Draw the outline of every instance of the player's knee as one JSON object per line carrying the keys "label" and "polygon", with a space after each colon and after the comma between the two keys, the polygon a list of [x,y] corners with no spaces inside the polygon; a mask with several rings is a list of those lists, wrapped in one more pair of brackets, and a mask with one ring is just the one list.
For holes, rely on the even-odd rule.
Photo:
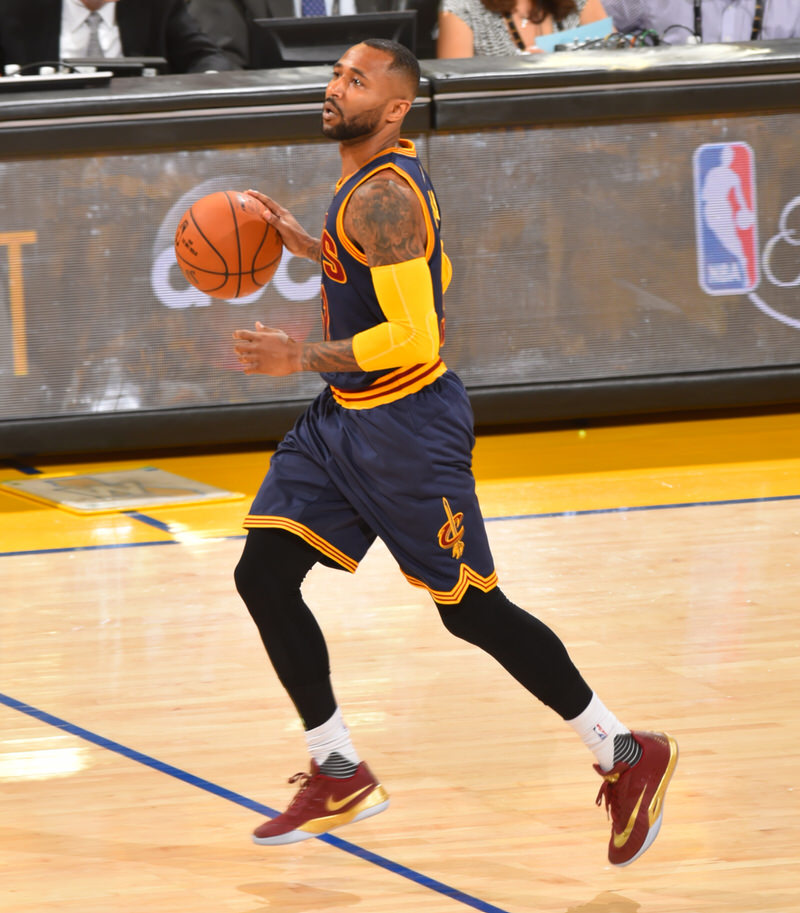
{"label": "player's knee", "polygon": [[281,604],[299,592],[302,582],[315,560],[313,550],[295,536],[281,530],[263,529],[254,529],[249,531],[241,557],[234,571],[234,580],[236,588],[252,615],[261,614],[267,609]]}
{"label": "player's knee", "polygon": [[246,550],[242,555],[234,570],[234,580],[237,592],[248,607],[254,602],[259,590],[260,569]]}
{"label": "player's knee", "polygon": [[445,627],[451,634],[464,640],[471,641],[469,634],[471,630],[471,626],[469,623],[469,613],[465,612],[460,605],[451,605],[445,606],[438,604],[437,605],[441,619]]}
{"label": "player's knee", "polygon": [[469,587],[459,603],[453,604],[436,603],[441,618],[447,630],[455,636],[474,644],[481,644],[487,625],[497,624],[498,616],[503,610],[507,601],[501,591],[496,587],[488,592],[484,592],[473,587]]}

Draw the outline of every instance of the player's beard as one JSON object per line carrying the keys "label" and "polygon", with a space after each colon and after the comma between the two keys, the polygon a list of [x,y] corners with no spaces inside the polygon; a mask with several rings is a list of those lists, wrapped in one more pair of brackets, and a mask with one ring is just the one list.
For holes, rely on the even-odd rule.
{"label": "player's beard", "polygon": [[330,124],[323,122],[322,132],[325,137],[341,142],[352,141],[368,135],[376,131],[380,123],[383,110],[383,106],[367,110],[349,119],[345,118],[339,107],[330,102],[340,115],[340,121]]}

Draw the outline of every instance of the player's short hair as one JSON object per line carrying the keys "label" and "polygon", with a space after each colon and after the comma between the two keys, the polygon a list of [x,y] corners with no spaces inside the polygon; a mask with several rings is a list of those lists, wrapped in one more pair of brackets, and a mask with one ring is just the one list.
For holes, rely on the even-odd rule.
{"label": "player's short hair", "polygon": [[407,82],[412,93],[410,101],[415,98],[419,87],[420,79],[420,67],[417,58],[410,50],[400,43],[388,39],[373,38],[362,41],[364,45],[385,52],[393,58],[389,66],[389,70],[399,70]]}

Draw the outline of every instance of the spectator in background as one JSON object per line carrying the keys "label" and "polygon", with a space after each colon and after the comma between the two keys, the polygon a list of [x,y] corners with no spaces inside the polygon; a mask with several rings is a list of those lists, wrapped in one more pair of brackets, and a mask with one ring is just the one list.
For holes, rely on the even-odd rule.
{"label": "spectator in background", "polygon": [[394,10],[417,9],[417,49],[419,57],[434,56],[434,41],[432,33],[435,25],[437,0],[187,0],[190,12],[233,62],[242,67],[249,66],[249,44],[248,21],[257,18],[280,18],[319,15],[350,15]]}
{"label": "spectator in background", "polygon": [[201,26],[233,63],[240,67],[247,67],[249,63],[249,48],[248,19],[266,17],[266,4],[260,0],[188,0],[188,10]]}
{"label": "spectator in background", "polygon": [[697,0],[632,0],[604,0],[607,9],[618,31],[627,33],[643,30],[654,30],[665,43],[681,44],[698,39],[705,43],[795,38],[800,37],[800,2],[796,0]]}
{"label": "spectator in background", "polygon": [[535,38],[606,18],[607,14],[601,0],[443,0],[439,16],[439,30],[436,55],[441,58],[465,58],[475,56],[500,56],[538,52]]}
{"label": "spectator in background", "polygon": [[164,57],[173,73],[236,69],[235,64],[226,57],[189,14],[185,0],[0,0],[0,66],[16,64],[22,67],[36,63],[53,63],[69,57]]}

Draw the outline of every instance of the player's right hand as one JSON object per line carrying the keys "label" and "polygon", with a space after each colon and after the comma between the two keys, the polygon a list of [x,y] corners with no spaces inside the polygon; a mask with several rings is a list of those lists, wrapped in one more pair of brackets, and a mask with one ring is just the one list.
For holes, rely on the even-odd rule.
{"label": "player's right hand", "polygon": [[256,190],[249,189],[245,192],[256,199],[264,205],[265,209],[263,216],[265,220],[277,230],[286,248],[295,255],[319,261],[320,240],[310,236],[290,212],[268,196]]}
{"label": "player's right hand", "polygon": [[264,326],[261,322],[256,321],[254,330],[244,329],[233,331],[234,351],[246,374],[264,374],[272,376],[285,376],[302,370],[301,355],[301,345],[281,330]]}

